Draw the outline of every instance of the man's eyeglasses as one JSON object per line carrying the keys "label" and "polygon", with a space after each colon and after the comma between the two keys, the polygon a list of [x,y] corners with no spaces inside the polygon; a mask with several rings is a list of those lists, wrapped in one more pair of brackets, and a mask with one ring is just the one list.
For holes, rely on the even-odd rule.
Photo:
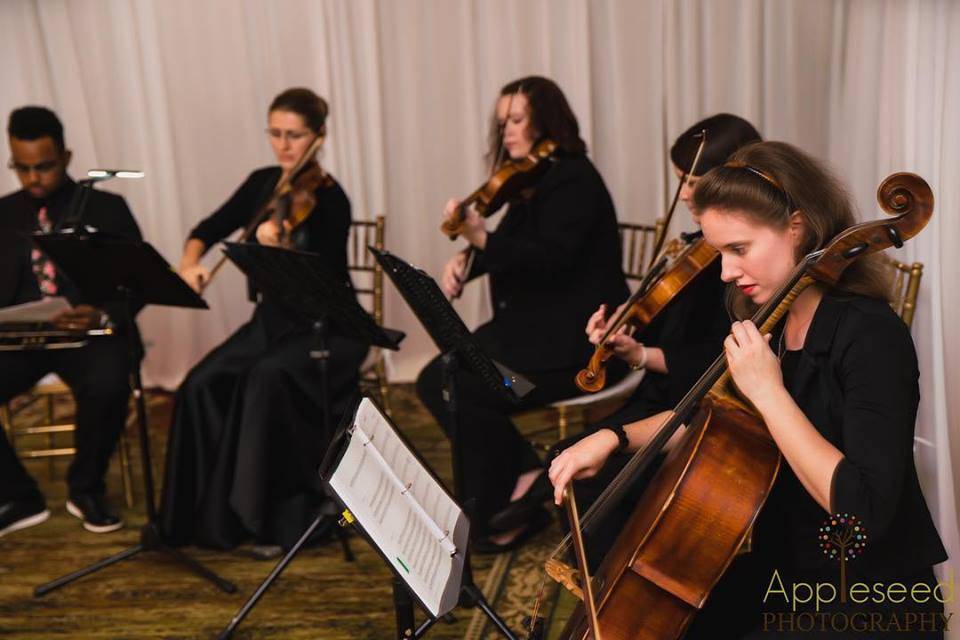
{"label": "man's eyeglasses", "polygon": [[8,163],[8,168],[19,174],[27,174],[34,171],[38,173],[48,173],[54,171],[60,166],[61,162],[60,160],[49,160],[32,165],[28,165],[11,160]]}
{"label": "man's eyeglasses", "polygon": [[265,131],[269,137],[278,140],[288,140],[292,142],[296,142],[305,138],[313,134],[313,132],[309,130],[284,130],[272,128],[267,128]]}

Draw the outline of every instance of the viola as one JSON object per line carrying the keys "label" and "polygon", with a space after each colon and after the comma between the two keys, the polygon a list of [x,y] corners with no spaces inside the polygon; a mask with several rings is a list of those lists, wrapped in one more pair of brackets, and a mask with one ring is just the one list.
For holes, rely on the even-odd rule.
{"label": "viola", "polygon": [[[288,221],[291,231],[303,223],[310,215],[316,204],[314,192],[320,187],[332,183],[332,179],[324,172],[315,158],[324,141],[324,136],[317,136],[288,174],[280,179],[274,189],[269,200],[263,205],[235,241],[246,242],[253,238],[259,225],[269,219],[273,219],[281,230],[281,244],[289,246],[289,233],[284,229],[283,221]],[[201,292],[207,288],[227,260],[226,256],[222,256],[211,270],[208,278],[201,286]]]}
{"label": "viola", "polygon": [[[773,485],[782,459],[778,448],[757,411],[738,395],[730,379],[725,356],[719,357],[683,399],[646,448],[636,454],[583,517],[584,530],[601,519],[623,497],[624,491],[649,465],[681,425],[688,425],[676,447],[669,453],[594,577],[595,602],[578,603],[560,638],[580,640],[602,636],[605,640],[634,639],[666,640],[680,638],[736,554],[748,546],[751,529]],[[828,246],[805,257],[785,284],[752,318],[762,333],[769,333],[801,292],[815,282],[835,284],[849,264],[863,256],[902,244],[925,227],[933,212],[933,193],[922,177],[902,172],[888,177],[877,190],[881,207],[896,218],[858,224],[839,234]],[[570,535],[557,548],[548,564],[548,574],[567,584],[575,584],[574,570],[553,559],[569,547]],[[588,589],[578,590],[585,599]]]}
{"label": "viola", "polygon": [[315,160],[305,165],[286,186],[281,192],[275,194],[265,209],[269,214],[270,219],[274,221],[280,230],[280,245],[290,247],[292,232],[302,225],[315,209],[316,203],[315,192],[322,187],[329,186],[332,181]]}
{"label": "viola", "polygon": [[526,156],[518,160],[509,160],[503,163],[486,182],[463,200],[457,208],[452,218],[442,221],[441,231],[453,241],[462,233],[467,207],[473,205],[480,215],[487,218],[497,212],[505,203],[522,195],[534,187],[540,179],[552,165],[557,144],[549,139],[544,139],[537,143]]}
{"label": "viola", "polygon": [[[638,288],[612,320],[586,367],[577,374],[574,382],[583,392],[594,393],[603,389],[606,382],[606,364],[615,353],[607,341],[623,328],[630,336],[642,330],[700,274],[717,258],[718,253],[701,240],[695,243],[691,241],[701,234],[686,235],[682,234],[680,239],[675,239],[664,249],[663,244],[683,187],[696,171],[707,141],[707,129],[694,136],[700,138],[700,143],[689,171],[681,177],[669,209],[663,219],[663,232],[655,240],[650,265]],[[669,258],[674,261],[668,266]]]}
{"label": "viola", "polygon": [[[588,363],[575,377],[575,383],[583,392],[594,393],[604,388],[606,381],[606,366],[614,352],[608,340],[622,330],[631,335],[646,328],[654,318],[684,291],[703,271],[717,260],[719,253],[707,244],[698,233],[687,236],[688,242],[678,239],[668,246],[664,256],[649,269],[640,285],[610,322]],[[667,266],[668,258],[673,258],[672,264]]]}

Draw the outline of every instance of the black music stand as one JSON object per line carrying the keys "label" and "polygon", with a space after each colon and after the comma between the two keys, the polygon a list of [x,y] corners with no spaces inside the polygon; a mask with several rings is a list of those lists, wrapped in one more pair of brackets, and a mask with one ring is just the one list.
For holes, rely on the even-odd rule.
{"label": "black music stand", "polygon": [[140,347],[135,330],[134,317],[136,310],[147,304],[204,309],[209,307],[173,270],[163,258],[149,243],[117,238],[106,234],[73,231],[53,234],[34,234],[32,238],[36,245],[49,256],[79,290],[86,301],[95,305],[122,303],[130,358],[130,371],[131,386],[136,408],[143,472],[147,522],[140,530],[140,542],[136,545],[93,564],[35,588],[34,594],[38,597],[96,571],[146,551],[163,552],[196,574],[212,582],[222,590],[229,593],[236,591],[236,587],[185,554],[165,542],[157,521],[146,409],[140,373]]}
{"label": "black music stand", "polygon": [[[344,510],[341,524],[350,523],[380,556],[393,575],[392,589],[398,640],[410,640],[423,637],[427,630],[441,620],[449,622],[454,620],[452,612],[434,618],[431,614],[426,621],[416,628],[413,612],[414,601],[424,609],[428,609],[421,599],[415,596],[394,564],[366,529],[364,522],[352,514],[347,518],[349,506],[335,490],[331,488],[331,494]],[[334,470],[341,464],[350,439],[348,432],[363,398],[355,398],[351,403],[351,410],[345,415],[320,468],[320,475],[329,487]],[[392,420],[377,406],[378,411],[399,439],[449,497],[454,499],[443,483]],[[471,575],[467,573],[468,561],[464,552],[461,580],[458,586],[460,597],[459,606],[465,600],[473,601],[473,594],[465,595],[465,590],[476,590]],[[511,632],[483,599],[482,594],[477,604],[507,638],[514,638]],[[454,533],[451,540],[458,540],[458,534]],[[469,518],[464,522],[469,530]],[[376,402],[370,399],[375,406]]]}
{"label": "black music stand", "polygon": [[[533,390],[534,385],[503,365],[489,358],[452,306],[435,281],[427,274],[386,251],[369,248],[442,353],[442,394],[449,422],[455,494],[471,519],[472,497],[464,494],[459,442],[459,407],[456,374],[461,367],[479,376],[491,390],[515,404]],[[473,581],[469,550],[465,558],[461,605],[465,607],[479,606],[503,635],[510,638],[514,637],[503,621],[497,616]],[[417,637],[435,621],[429,620],[416,629],[410,595],[398,593],[398,583],[394,584],[394,593],[399,637]],[[405,593],[405,586],[399,585]]]}
{"label": "black music stand", "polygon": [[[321,377],[321,396],[323,403],[323,423],[326,433],[333,434],[329,405],[328,366],[329,351],[326,340],[331,325],[342,334],[366,343],[396,351],[405,335],[401,332],[379,326],[357,301],[352,286],[334,273],[317,254],[250,243],[227,243],[224,251],[228,258],[244,272],[267,299],[281,307],[290,317],[314,329],[315,346],[310,355],[318,361]],[[237,613],[218,638],[228,638],[317,529],[327,514],[320,513]],[[338,529],[346,560],[353,559],[343,531]]]}

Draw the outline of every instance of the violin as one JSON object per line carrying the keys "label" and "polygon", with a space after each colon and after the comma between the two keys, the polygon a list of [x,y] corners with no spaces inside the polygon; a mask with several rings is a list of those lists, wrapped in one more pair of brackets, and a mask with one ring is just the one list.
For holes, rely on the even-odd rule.
{"label": "violin", "polygon": [[[660,640],[680,638],[736,554],[748,547],[752,527],[773,485],[781,462],[781,453],[757,411],[736,392],[727,369],[726,357],[720,356],[684,398],[648,445],[633,457],[581,520],[585,529],[608,513],[622,498],[629,483],[647,468],[681,425],[688,425],[677,446],[669,453],[598,570],[592,585],[597,599],[587,602],[589,589],[578,589],[583,601],[579,602],[560,637],[568,640],[594,638]],[[915,174],[899,173],[889,177],[879,186],[877,198],[882,208],[897,217],[854,225],[834,238],[827,247],[804,257],[781,289],[752,317],[762,334],[770,333],[800,293],[813,283],[836,284],[849,264],[860,257],[900,245],[923,229],[933,213],[933,194],[926,182]],[[581,537],[566,537],[548,561],[547,573],[563,584],[576,584],[576,571],[553,559]]]}
{"label": "violin", "polygon": [[333,181],[322,169],[317,161],[313,160],[305,165],[286,186],[280,193],[276,193],[264,209],[270,213],[270,217],[280,230],[280,246],[291,247],[291,235],[312,213],[316,205],[316,198],[315,193],[319,188],[329,186]]}
{"label": "violin", "polygon": [[[629,336],[646,328],[655,317],[684,291],[692,281],[718,259],[719,253],[704,241],[701,234],[697,232],[670,242],[663,255],[648,271],[640,285],[610,322],[588,363],[575,377],[575,383],[583,392],[594,393],[604,388],[606,381],[606,365],[615,352],[607,341],[623,329]],[[667,261],[673,257],[673,262],[668,268]]]}
{"label": "violin", "polygon": [[[576,386],[586,393],[594,393],[603,389],[606,382],[606,364],[615,353],[607,341],[623,328],[630,335],[642,330],[701,273],[716,260],[719,254],[702,240],[695,242],[703,234],[681,234],[681,238],[672,240],[664,250],[663,243],[682,190],[691,175],[695,174],[707,140],[707,129],[694,136],[700,138],[700,143],[689,171],[682,176],[670,206],[664,218],[663,231],[655,241],[650,265],[639,286],[615,316],[599,342],[586,367],[579,372],[575,378]],[[674,262],[668,266],[670,258]]]}
{"label": "violin", "polygon": [[[310,216],[316,204],[315,191],[321,187],[332,185],[332,179],[323,170],[314,157],[324,143],[324,136],[317,136],[291,170],[278,181],[269,200],[263,205],[237,238],[236,242],[246,242],[255,236],[257,228],[268,219],[272,219],[278,226],[281,231],[281,246],[290,246],[290,234]],[[222,256],[211,270],[208,278],[201,286],[201,292],[206,289],[228,258]],[[289,231],[285,227],[283,221],[289,222]]]}
{"label": "violin", "polygon": [[518,160],[509,160],[503,163],[485,183],[463,200],[457,208],[452,218],[442,221],[441,231],[454,241],[462,232],[467,207],[473,205],[481,216],[488,217],[494,214],[506,203],[532,189],[551,166],[555,158],[556,143],[549,139],[544,139],[537,143],[526,156]]}

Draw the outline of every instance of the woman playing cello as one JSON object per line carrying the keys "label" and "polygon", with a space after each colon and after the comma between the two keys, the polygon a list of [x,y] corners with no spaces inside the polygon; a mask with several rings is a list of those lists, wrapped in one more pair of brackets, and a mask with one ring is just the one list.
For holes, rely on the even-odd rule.
{"label": "woman playing cello", "polygon": [[[947,558],[920,488],[911,451],[919,396],[917,359],[909,331],[886,302],[890,290],[869,255],[852,263],[834,287],[815,282],[797,296],[775,336],[761,334],[750,321],[735,322],[723,345],[734,384],[759,413],[784,461],[753,528],[752,552],[736,556],[686,633],[686,638],[745,637],[849,637],[828,623],[811,634],[792,635],[797,612],[829,615],[810,619],[876,623],[868,636],[855,626],[845,628],[855,637],[885,637],[909,612],[935,615],[943,605],[930,595],[936,585],[932,567]],[[768,142],[747,146],[700,180],[693,196],[693,208],[698,212],[705,239],[721,254],[723,280],[733,287],[732,309],[740,319],[773,297],[792,274],[801,257],[823,246],[855,222],[849,196],[830,173],[812,158],[788,144]],[[821,551],[822,528],[836,514],[854,518],[869,538],[856,558],[845,565],[845,585],[865,583],[882,590],[899,583],[929,594],[916,600],[838,597],[818,605],[789,598],[795,585],[837,584],[838,564]],[[556,501],[572,478],[593,476],[619,444],[612,433],[601,430],[561,453],[550,466]],[[642,449],[665,417],[661,414],[626,426],[630,450]],[[911,637],[942,638],[942,620],[935,630],[913,628]]]}

